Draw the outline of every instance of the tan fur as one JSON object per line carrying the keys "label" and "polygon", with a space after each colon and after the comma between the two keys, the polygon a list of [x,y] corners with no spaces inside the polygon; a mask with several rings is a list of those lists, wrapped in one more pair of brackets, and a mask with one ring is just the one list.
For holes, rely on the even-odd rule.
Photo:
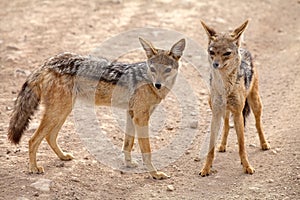
{"label": "tan fur", "polygon": [[[143,161],[153,178],[158,179],[163,179],[169,177],[167,174],[157,171],[151,161],[151,151],[149,139],[149,122],[150,116],[158,103],[165,98],[175,81],[179,66],[178,62],[185,47],[185,40],[183,39],[173,45],[170,51],[157,49],[150,43],[141,38],[139,38],[148,58],[147,63],[140,63],[128,65],[124,67],[117,67],[121,64],[111,64],[116,66],[111,69],[106,66],[97,67],[103,71],[103,81],[99,76],[99,81],[83,76],[77,76],[73,75],[76,70],[80,70],[82,68],[75,68],[75,60],[83,68],[83,61],[91,59],[72,54],[62,54],[52,58],[39,69],[31,75],[30,75],[18,97],[15,108],[10,123],[8,134],[9,139],[14,143],[18,143],[20,138],[27,126],[34,109],[36,108],[37,101],[33,101],[35,106],[28,106],[31,104],[30,99],[41,101],[45,108],[39,127],[29,141],[29,171],[33,173],[44,173],[43,167],[37,165],[36,154],[41,141],[45,138],[49,145],[61,160],[70,160],[74,157],[69,153],[63,152],[57,143],[57,136],[68,115],[72,112],[73,104],[77,98],[90,95],[88,91],[94,85],[96,85],[95,96],[95,104],[101,106],[112,106],[112,102],[113,98],[117,98],[118,106],[123,107],[127,109],[127,122],[123,150],[125,158],[125,164],[129,167],[135,167],[136,163],[131,158],[131,154],[136,132],[143,157]],[[120,78],[114,76],[118,70],[124,70],[125,81],[118,84],[114,83]],[[27,121],[19,126],[20,121]],[[82,74],[88,74],[88,72],[83,71]],[[141,79],[148,76],[147,80]],[[142,74],[139,78],[137,74]],[[152,83],[146,81],[149,79]],[[133,90],[132,94],[129,93]]]}
{"label": "tan fur", "polygon": [[258,133],[262,149],[265,150],[270,149],[270,146],[265,139],[261,123],[262,106],[258,89],[258,78],[256,69],[253,65],[251,58],[250,53],[240,48],[240,38],[247,26],[248,20],[231,33],[218,33],[213,29],[209,27],[203,22],[201,22],[208,36],[209,41],[208,44],[209,61],[211,65],[211,74],[210,93],[209,104],[212,110],[211,131],[209,149],[205,164],[199,174],[202,176],[206,176],[210,174],[210,169],[212,165],[214,157],[214,148],[218,132],[221,126],[221,119],[224,118],[224,124],[223,135],[219,151],[224,153],[226,150],[226,146],[229,129],[229,121],[230,113],[232,113],[239,146],[239,154],[245,173],[253,174],[255,170],[249,163],[245,147],[244,134],[244,121],[246,116],[243,116],[243,111],[246,107],[246,103],[248,102],[254,114],[256,122],[256,126]]}

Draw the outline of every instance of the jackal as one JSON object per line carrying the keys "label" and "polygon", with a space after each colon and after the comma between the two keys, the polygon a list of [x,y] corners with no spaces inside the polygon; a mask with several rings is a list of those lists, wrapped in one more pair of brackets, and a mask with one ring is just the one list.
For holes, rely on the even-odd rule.
{"label": "jackal", "polygon": [[114,62],[90,56],[82,56],[70,53],[63,53],[51,58],[47,61],[38,69],[29,76],[23,86],[17,98],[10,122],[8,132],[8,138],[13,143],[18,144],[22,135],[28,126],[30,119],[40,102],[44,105],[44,112],[39,126],[29,141],[29,171],[33,173],[44,173],[43,167],[37,165],[36,154],[41,141],[45,138],[49,145],[61,160],[70,160],[74,157],[69,153],[63,152],[57,143],[57,137],[58,133],[72,109],[76,99],[87,97],[85,89],[92,89],[87,87],[91,83],[95,85],[94,92],[94,101],[96,105],[112,106],[113,92],[123,99],[117,99],[118,105],[113,105],[122,107],[127,109],[127,118],[126,131],[123,146],[126,167],[136,167],[136,163],[131,158],[131,151],[133,146],[136,132],[138,138],[138,142],[142,153],[143,162],[154,179],[163,179],[169,177],[167,174],[157,171],[153,165],[151,159],[151,152],[148,129],[149,119],[151,114],[155,108],[166,96],[175,82],[179,67],[179,60],[183,53],[185,46],[185,39],[182,39],[175,43],[170,50],[164,50],[155,48],[151,43],[141,38],[138,38],[147,56],[147,61],[130,64]]}
{"label": "jackal", "polygon": [[261,124],[262,105],[258,89],[258,77],[256,69],[253,64],[250,52],[245,49],[241,48],[241,37],[248,24],[248,19],[239,27],[230,33],[218,33],[213,29],[209,27],[203,22],[201,22],[208,36],[208,59],[211,67],[210,82],[210,93],[209,102],[212,112],[212,117],[210,133],[209,151],[204,166],[199,174],[203,176],[209,175],[214,157],[214,147],[217,135],[221,127],[222,116],[224,120],[224,127],[222,140],[219,149],[220,152],[225,152],[226,150],[227,137],[229,132],[229,121],[230,113],[232,113],[239,146],[239,154],[245,173],[253,174],[255,170],[249,163],[244,142],[244,127],[246,118],[250,112],[250,107],[253,111],[256,122],[256,126],[260,141],[261,147],[264,151],[270,149],[270,146],[265,138]]}

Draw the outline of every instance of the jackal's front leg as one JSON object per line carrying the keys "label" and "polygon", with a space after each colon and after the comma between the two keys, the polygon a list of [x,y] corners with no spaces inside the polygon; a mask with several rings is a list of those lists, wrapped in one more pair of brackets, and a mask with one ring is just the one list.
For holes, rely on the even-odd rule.
{"label": "jackal's front leg", "polygon": [[141,150],[142,154],[143,161],[147,169],[151,175],[154,179],[165,179],[171,177],[166,174],[162,172],[157,171],[153,164],[152,165],[151,154],[151,150],[148,131],[149,130],[148,126],[140,126],[136,125],[136,130],[138,138],[139,145]]}
{"label": "jackal's front leg", "polygon": [[230,127],[229,124],[229,120],[230,112],[228,111],[227,110],[225,115],[224,122],[223,134],[220,146],[219,147],[219,152],[226,152],[227,139],[228,137]]}
{"label": "jackal's front leg", "polygon": [[134,142],[135,134],[135,129],[133,123],[133,121],[129,113],[127,111],[127,114],[126,131],[123,145],[123,151],[125,159],[125,164],[126,166],[131,168],[139,166],[138,165],[138,163],[136,161],[132,160],[131,153]]}
{"label": "jackal's front leg", "polygon": [[221,103],[223,102],[216,101],[212,106],[212,117],[210,131],[210,136],[208,153],[206,159],[205,163],[199,174],[199,175],[204,176],[208,176],[211,172],[210,170],[214,159],[214,155],[215,151],[216,140],[218,136],[218,134],[222,128],[222,119],[225,115],[225,104]]}

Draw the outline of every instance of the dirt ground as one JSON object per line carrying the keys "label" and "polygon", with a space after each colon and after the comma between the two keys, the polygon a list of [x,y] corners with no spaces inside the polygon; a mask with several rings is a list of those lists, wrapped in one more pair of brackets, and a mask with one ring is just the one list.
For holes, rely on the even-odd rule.
{"label": "dirt ground", "polygon": [[[0,5],[0,112],[0,199],[300,199],[300,125],[299,121],[300,103],[300,21],[299,17],[300,0],[240,1],[236,0],[220,1],[216,0],[204,1],[191,0],[183,1],[164,0],[155,2],[151,1],[103,0],[78,1],[23,0],[7,1],[1,0]],[[46,173],[38,175],[28,173],[28,140],[38,125],[40,111],[34,118],[30,127],[26,132],[19,146],[11,145],[7,139],[7,129],[15,98],[28,74],[39,66],[46,59],[56,54],[67,51],[82,54],[88,54],[102,42],[118,34],[135,28],[148,27],[164,28],[177,31],[191,38],[205,48],[208,41],[200,23],[200,18],[217,29],[224,31],[236,27],[249,17],[251,21],[245,35],[245,43],[254,56],[260,79],[260,90],[264,107],[263,122],[266,136],[272,147],[268,152],[260,150],[253,117],[249,118],[246,130],[246,142],[249,159],[257,172],[253,175],[244,174],[239,160],[237,142],[234,130],[230,131],[227,153],[217,153],[213,168],[215,172],[210,176],[201,178],[198,174],[203,164],[203,159],[197,160],[200,149],[208,130],[211,114],[207,102],[207,89],[202,77],[196,73],[184,61],[180,72],[184,75],[196,95],[197,101],[193,102],[187,97],[188,107],[184,108],[194,121],[184,121],[176,109],[176,102],[171,93],[162,104],[165,110],[166,120],[158,129],[155,121],[159,121],[160,113],[154,114],[151,128],[153,152],[167,145],[170,140],[183,130],[197,131],[187,148],[168,165],[161,169],[172,177],[166,180],[154,180],[146,173],[133,173],[105,165],[90,154],[77,133],[74,124],[74,113],[69,117],[61,131],[59,142],[63,149],[73,153],[76,159],[66,162],[60,161],[44,141],[40,147],[38,153],[38,163],[44,166]],[[113,116],[103,108],[99,108],[101,127],[116,146],[121,149],[123,134],[122,129],[114,126]],[[50,184],[50,189],[36,189],[33,184],[46,178]],[[176,85],[180,90],[185,88],[181,85]],[[195,110],[200,113],[200,117],[194,114]],[[139,152],[137,143],[134,151]],[[132,62],[137,60],[132,56]]]}

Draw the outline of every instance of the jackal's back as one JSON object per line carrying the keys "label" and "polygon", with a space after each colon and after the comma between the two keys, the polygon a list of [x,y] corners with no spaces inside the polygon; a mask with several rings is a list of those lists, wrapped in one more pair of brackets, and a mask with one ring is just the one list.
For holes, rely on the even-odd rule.
{"label": "jackal's back", "polygon": [[113,84],[118,84],[123,86],[131,83],[135,84],[139,81],[148,81],[147,68],[146,62],[142,62],[130,64],[124,63],[115,62],[111,62],[104,58],[100,58],[91,56],[81,56],[76,54],[68,53],[64,53],[49,59],[42,67],[60,75],[66,75],[82,77],[98,81],[102,81]]}
{"label": "jackal's back", "polygon": [[254,73],[254,66],[252,61],[252,57],[250,52],[248,50],[240,48],[241,58],[240,72],[239,77],[243,77],[244,79],[245,88],[248,89],[250,88],[252,81],[252,80]]}

